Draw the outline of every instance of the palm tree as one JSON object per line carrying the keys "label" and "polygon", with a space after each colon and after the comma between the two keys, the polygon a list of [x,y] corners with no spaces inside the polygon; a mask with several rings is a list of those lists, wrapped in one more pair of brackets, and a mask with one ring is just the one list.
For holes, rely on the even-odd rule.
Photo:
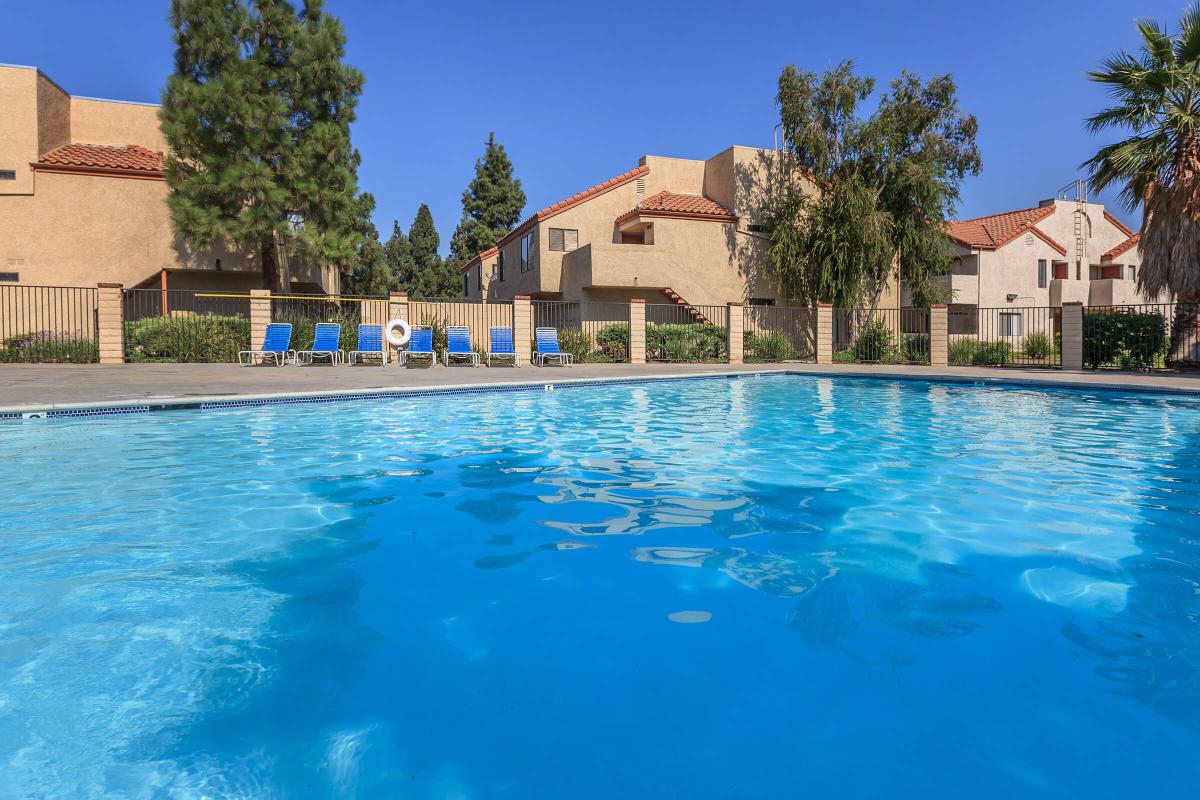
{"label": "palm tree", "polygon": [[1133,133],[1129,138],[1103,147],[1083,165],[1090,170],[1090,183],[1097,192],[1111,185],[1123,186],[1118,198],[1131,211],[1143,203],[1143,220],[1140,233],[1141,268],[1137,271],[1137,288],[1149,297],[1168,292],[1176,297],[1176,318],[1172,330],[1172,356],[1182,356],[1178,348],[1185,334],[1195,328],[1200,297],[1200,4],[1193,3],[1180,20],[1178,33],[1172,35],[1151,20],[1136,22],[1142,41],[1137,56],[1122,51],[1102,61],[1100,68],[1087,74],[1090,79],[1106,86],[1115,104],[1086,120],[1086,126],[1093,134],[1115,128]]}

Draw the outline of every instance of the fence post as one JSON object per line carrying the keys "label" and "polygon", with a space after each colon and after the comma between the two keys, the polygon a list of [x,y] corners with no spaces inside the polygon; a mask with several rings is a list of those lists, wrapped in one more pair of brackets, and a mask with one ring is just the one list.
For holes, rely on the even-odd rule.
{"label": "fence post", "polygon": [[727,348],[729,364],[744,364],[744,305],[739,302],[728,302],[727,307]]}
{"label": "fence post", "polygon": [[123,285],[119,283],[97,283],[97,327],[99,358],[100,364],[119,364],[124,363]]}
{"label": "fence post", "polygon": [[629,355],[631,364],[646,364],[646,322],[645,299],[631,298],[629,314],[630,326]]}
{"label": "fence post", "polygon": [[948,367],[948,306],[944,304],[931,304],[930,309],[929,329],[930,367]]}
{"label": "fence post", "polygon": [[818,364],[831,364],[833,352],[833,308],[831,304],[818,304],[817,311],[816,336],[816,360]]}
{"label": "fence post", "polygon": [[513,341],[518,360],[526,364],[531,363],[531,344],[533,337],[533,322],[531,304],[531,299],[529,295],[516,295],[513,300]]}
{"label": "fence post", "polygon": [[1083,307],[1081,302],[1067,302],[1062,304],[1062,328],[1061,343],[1062,369],[1067,370],[1083,370]]}
{"label": "fence post", "polygon": [[261,350],[264,341],[267,325],[271,322],[272,310],[271,291],[264,289],[250,290],[251,350]]}

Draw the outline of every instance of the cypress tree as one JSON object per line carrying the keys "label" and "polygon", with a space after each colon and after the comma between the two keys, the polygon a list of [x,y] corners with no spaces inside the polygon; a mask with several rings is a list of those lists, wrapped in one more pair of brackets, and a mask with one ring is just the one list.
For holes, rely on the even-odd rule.
{"label": "cypress tree", "polygon": [[375,204],[373,196],[367,193],[360,195],[358,241],[356,257],[351,267],[347,269],[342,281],[342,294],[384,295],[394,287],[393,278],[386,258],[384,246],[380,243],[377,230],[371,219]]}
{"label": "cypress tree", "polygon": [[392,285],[398,290],[411,292],[414,267],[411,257],[408,238],[397,221],[393,221],[393,228],[391,236],[383,246],[385,263],[390,274]]}
{"label": "cypress tree", "polygon": [[494,133],[490,133],[483,158],[476,161],[475,176],[462,196],[463,216],[451,239],[450,260],[454,265],[461,266],[480,253],[492,247],[518,224],[526,199],[519,180],[513,177],[513,166],[503,146],[495,142]]}
{"label": "cypress tree", "polygon": [[360,155],[351,147],[349,127],[364,78],[343,62],[345,37],[338,19],[322,12],[322,0],[307,0],[299,13],[290,0],[171,0],[170,21],[175,31],[175,71],[168,79],[159,118],[168,145],[166,178],[171,191],[168,201],[176,233],[185,244],[201,250],[225,242],[259,257],[266,285],[276,291],[289,290],[289,254],[322,266],[350,267],[357,257],[362,233],[356,172]]}
{"label": "cypress tree", "polygon": [[440,238],[433,221],[429,207],[425,204],[421,204],[408,233],[408,256],[412,264],[411,283],[413,295],[417,297],[436,297],[443,296],[444,290],[441,274],[443,270],[443,263],[437,251],[440,244]]}

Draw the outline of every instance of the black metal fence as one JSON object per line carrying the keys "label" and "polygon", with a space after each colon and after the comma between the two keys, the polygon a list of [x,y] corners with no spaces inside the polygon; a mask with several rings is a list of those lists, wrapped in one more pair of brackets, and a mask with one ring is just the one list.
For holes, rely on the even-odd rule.
{"label": "black metal fence", "polygon": [[560,348],[572,354],[576,362],[621,363],[629,361],[630,321],[628,302],[595,302],[531,301],[532,327],[551,327],[557,329]]}
{"label": "black metal fence", "polygon": [[1,285],[0,290],[0,363],[86,363],[99,361],[97,313],[97,288],[20,285]]}
{"label": "black metal fence", "polygon": [[952,309],[948,316],[948,364],[956,366],[999,366],[1060,367],[1062,363],[1061,352],[1061,309],[1054,307],[1020,307],[1010,306],[1001,308],[982,308]]}
{"label": "black metal fence", "polygon": [[1200,304],[1147,304],[1124,306],[1089,306],[1083,310],[1083,361],[1085,366],[1094,369],[1148,370],[1170,367],[1186,368],[1200,366]]}
{"label": "black metal fence", "polygon": [[810,361],[815,359],[816,347],[816,313],[814,309],[800,307],[748,305],[744,307],[744,322],[743,345],[744,359],[748,362],[773,362],[793,360]]}
{"label": "black metal fence", "polygon": [[126,361],[134,363],[159,362],[235,362],[239,351],[251,349],[249,297],[189,290],[127,289],[123,291],[124,343]]}
{"label": "black metal fence", "polygon": [[728,360],[728,306],[711,305],[670,304],[646,304],[646,357],[648,361],[687,362],[723,362]]}
{"label": "black metal fence", "polygon": [[832,350],[834,362],[899,363],[927,364],[930,360],[930,314],[928,308],[909,307],[888,309],[846,308],[833,308]]}

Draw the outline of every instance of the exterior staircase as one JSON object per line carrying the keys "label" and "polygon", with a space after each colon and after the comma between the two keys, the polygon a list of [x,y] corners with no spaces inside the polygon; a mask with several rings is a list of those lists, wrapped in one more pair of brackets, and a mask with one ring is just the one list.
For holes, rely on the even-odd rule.
{"label": "exterior staircase", "polygon": [[661,291],[669,300],[685,309],[694,322],[706,324],[712,323],[706,316],[688,302],[672,289],[666,288]]}

